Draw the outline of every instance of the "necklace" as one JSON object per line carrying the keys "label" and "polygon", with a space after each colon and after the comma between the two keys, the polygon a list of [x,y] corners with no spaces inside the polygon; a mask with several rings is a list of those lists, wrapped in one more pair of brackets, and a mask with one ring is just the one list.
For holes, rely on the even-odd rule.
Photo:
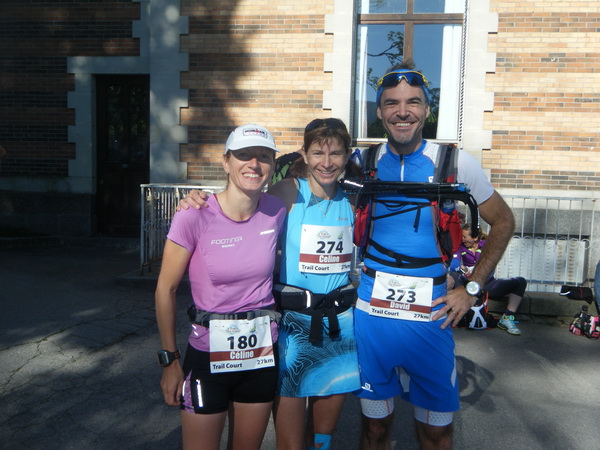
{"label": "necklace", "polygon": [[[311,197],[309,203],[309,207],[313,205],[314,203],[319,208],[323,215],[323,217],[326,217],[332,202],[331,200],[326,200],[322,199],[311,193]],[[321,203],[327,201],[327,205],[324,211],[321,207]]]}

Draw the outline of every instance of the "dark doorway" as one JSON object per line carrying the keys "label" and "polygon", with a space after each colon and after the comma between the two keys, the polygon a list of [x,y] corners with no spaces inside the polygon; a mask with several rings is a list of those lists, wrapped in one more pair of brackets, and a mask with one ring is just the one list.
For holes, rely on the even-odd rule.
{"label": "dark doorway", "polygon": [[98,76],[96,85],[97,91],[97,200],[96,210],[99,233],[106,236],[125,237],[139,236],[140,228],[140,184],[149,183],[149,76]]}

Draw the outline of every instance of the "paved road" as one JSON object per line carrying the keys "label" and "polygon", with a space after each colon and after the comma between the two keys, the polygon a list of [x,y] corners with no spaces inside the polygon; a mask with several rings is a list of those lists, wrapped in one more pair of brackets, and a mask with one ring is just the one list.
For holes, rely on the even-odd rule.
{"label": "paved road", "polygon": [[[138,266],[138,251],[133,247],[103,240],[90,245],[80,242],[76,245],[0,250],[0,447],[4,449],[113,449],[174,449],[181,448],[178,411],[163,404],[158,386],[161,370],[155,363],[155,352],[159,344],[154,318],[152,282],[123,284],[127,274]],[[600,342],[571,335],[560,321],[522,317],[520,325],[524,334],[517,338],[497,329],[484,331],[456,330],[457,350],[462,409],[455,418],[455,449],[600,449],[599,405],[600,391]],[[356,399],[349,396],[333,441],[334,449],[357,449],[359,411]],[[395,449],[416,449],[410,406],[398,400],[393,442]],[[189,297],[185,294],[181,303],[180,342],[184,342],[186,334],[185,305]],[[274,432],[270,426],[264,445],[265,450],[274,448]]]}

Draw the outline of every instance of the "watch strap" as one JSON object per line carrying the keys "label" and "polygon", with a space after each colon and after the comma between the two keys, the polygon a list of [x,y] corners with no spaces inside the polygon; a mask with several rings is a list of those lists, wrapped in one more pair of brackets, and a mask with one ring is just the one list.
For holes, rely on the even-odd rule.
{"label": "watch strap", "polygon": [[181,358],[181,355],[178,349],[177,349],[173,352],[166,350],[163,349],[158,351],[158,359],[159,363],[162,367],[166,367],[168,366],[177,359]]}

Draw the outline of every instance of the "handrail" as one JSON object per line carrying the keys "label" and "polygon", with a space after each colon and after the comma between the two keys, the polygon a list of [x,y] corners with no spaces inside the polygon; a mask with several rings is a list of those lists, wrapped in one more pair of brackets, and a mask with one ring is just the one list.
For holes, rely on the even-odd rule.
{"label": "handrail", "polygon": [[151,264],[162,257],[165,239],[178,203],[191,189],[201,189],[212,193],[221,191],[224,187],[213,185],[209,186],[182,184],[161,184],[140,184],[141,194],[140,254],[140,274],[143,274],[146,268],[151,272]]}
{"label": "handrail", "polygon": [[[502,278],[522,276],[529,280],[528,291],[558,292],[561,284],[589,285],[594,276],[594,270],[600,257],[600,240],[595,219],[600,202],[593,198],[570,198],[512,195],[503,195],[515,215],[517,227],[509,245],[496,269],[496,276]],[[165,240],[177,203],[192,189],[201,189],[212,192],[219,192],[224,186],[206,186],[183,184],[143,184],[141,190],[140,271],[151,270],[151,264],[161,258]],[[482,220],[482,230],[490,227]]]}

